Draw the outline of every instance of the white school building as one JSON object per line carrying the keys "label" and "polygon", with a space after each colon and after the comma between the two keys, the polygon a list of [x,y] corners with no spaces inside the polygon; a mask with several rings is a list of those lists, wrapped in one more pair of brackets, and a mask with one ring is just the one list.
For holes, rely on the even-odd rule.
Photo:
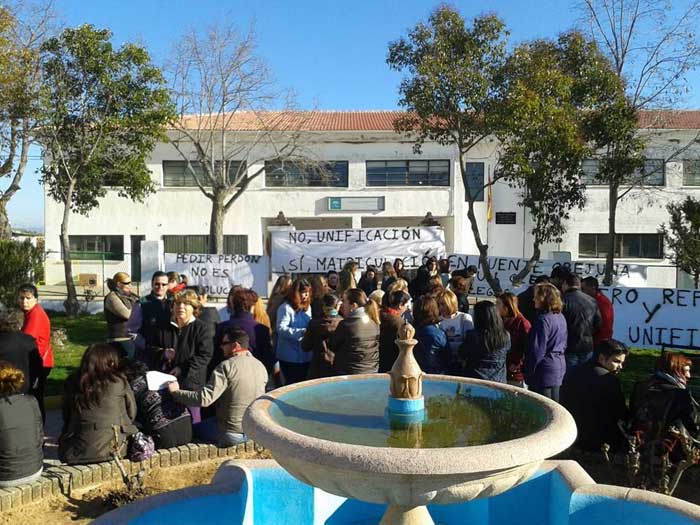
{"label": "white school building", "polygon": [[[444,230],[447,253],[477,254],[467,214],[464,183],[459,174],[457,149],[426,142],[420,155],[413,152],[413,141],[392,131],[397,112],[387,111],[318,112],[304,113],[303,144],[318,159],[332,163],[333,176],[321,178],[291,170],[285,174],[275,170],[274,160],[256,163],[246,158],[248,171],[264,167],[266,172],[253,181],[227,214],[224,226],[226,253],[270,255],[270,232],[280,211],[296,230],[418,226],[429,212]],[[75,214],[70,219],[71,250],[76,258],[74,273],[78,282],[98,274],[100,279],[121,270],[131,273],[134,280],[146,280],[151,276],[139,276],[141,241],[162,241],[165,252],[201,253],[206,251],[211,205],[186,171],[180,155],[170,143],[160,143],[147,161],[157,191],[140,203],[119,197],[112,190],[87,217]],[[690,287],[691,282],[667,262],[658,227],[669,220],[665,204],[690,196],[700,197],[700,143],[678,155],[673,153],[694,140],[700,130],[700,111],[664,112],[662,120],[646,113],[639,132],[648,136],[647,163],[656,172],[645,189],[633,189],[617,208],[618,260],[648,266],[647,285],[653,287]],[[476,206],[476,215],[490,255],[528,258],[533,251],[528,214],[518,204],[518,191],[499,181],[493,186],[491,219],[487,218],[487,194]],[[572,259],[604,262],[608,214],[608,192],[605,186],[588,185],[586,209],[574,212],[564,241],[558,244],[542,247],[543,258],[555,252],[568,252]],[[64,282],[59,235],[63,208],[46,195],[45,202],[46,282],[50,285]],[[469,153],[467,183],[480,186],[492,175],[497,164],[498,143],[487,139]],[[239,128],[235,118],[229,133],[239,138],[255,132],[250,119],[241,118]],[[596,170],[595,161],[586,161],[586,172]]]}

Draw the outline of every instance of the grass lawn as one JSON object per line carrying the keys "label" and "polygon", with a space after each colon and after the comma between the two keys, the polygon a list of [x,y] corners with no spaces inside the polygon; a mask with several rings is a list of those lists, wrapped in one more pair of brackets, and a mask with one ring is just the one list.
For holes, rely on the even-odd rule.
{"label": "grass lawn", "polygon": [[54,348],[54,354],[55,362],[54,367],[48,379],[47,388],[47,395],[63,394],[63,385],[68,375],[78,368],[84,351],[90,344],[105,341],[107,332],[106,323],[102,314],[96,315],[84,315],[73,318],[68,317],[62,314],[51,314],[50,319],[53,330],[59,328],[66,330],[67,340],[64,349]]}

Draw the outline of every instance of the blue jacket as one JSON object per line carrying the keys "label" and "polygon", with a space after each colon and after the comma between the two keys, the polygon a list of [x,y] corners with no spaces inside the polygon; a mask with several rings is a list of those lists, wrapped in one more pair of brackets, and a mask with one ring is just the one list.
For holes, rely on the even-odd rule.
{"label": "blue jacket", "polygon": [[306,363],[310,361],[312,357],[312,352],[306,352],[301,349],[301,341],[308,325],[311,319],[311,309],[310,307],[305,311],[296,312],[289,303],[285,301],[279,307],[277,311],[276,322],[276,356],[279,361],[284,361],[294,363]]}
{"label": "blue jacket", "polygon": [[523,368],[524,379],[527,384],[536,388],[543,388],[561,386],[566,369],[565,354],[567,343],[567,325],[564,316],[560,313],[545,312],[547,313],[539,313],[529,335],[529,344],[526,353]]}
{"label": "blue jacket", "polygon": [[415,338],[418,340],[414,353],[417,360],[421,368],[425,373],[438,374],[444,374],[447,368],[449,357],[449,347],[447,337],[444,331],[436,324],[432,325],[427,325],[417,329]]}
{"label": "blue jacket", "polygon": [[490,352],[486,346],[483,335],[481,330],[474,329],[466,333],[464,340],[459,349],[460,358],[465,362],[463,373],[464,377],[468,377],[504,383],[507,383],[507,369],[506,362],[508,353],[511,347],[510,341],[503,347]]}

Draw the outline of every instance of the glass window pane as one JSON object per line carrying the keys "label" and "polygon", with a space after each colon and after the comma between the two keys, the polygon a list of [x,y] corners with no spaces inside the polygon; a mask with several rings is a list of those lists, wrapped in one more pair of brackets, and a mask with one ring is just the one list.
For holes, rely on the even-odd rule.
{"label": "glass window pane", "polygon": [[[485,182],[484,177],[484,162],[467,162],[465,165],[465,178],[466,176],[465,186],[468,186],[475,201],[484,201],[484,191],[483,187]],[[467,193],[465,188],[465,199]]]}
{"label": "glass window pane", "polygon": [[596,249],[596,234],[579,234],[579,257],[590,257],[594,258],[598,256]]}
{"label": "glass window pane", "polygon": [[663,246],[662,237],[658,234],[643,234],[641,237],[641,258],[663,258]]}
{"label": "glass window pane", "polygon": [[688,186],[700,186],[700,160],[683,160],[683,185]]}
{"label": "glass window pane", "polygon": [[622,257],[632,257],[637,258],[641,256],[641,240],[640,235],[634,234],[621,234],[622,240]]}
{"label": "glass window pane", "polygon": [[596,177],[599,171],[599,166],[600,164],[598,159],[584,159],[582,163],[582,179],[585,185],[601,185],[601,182],[596,180]]}

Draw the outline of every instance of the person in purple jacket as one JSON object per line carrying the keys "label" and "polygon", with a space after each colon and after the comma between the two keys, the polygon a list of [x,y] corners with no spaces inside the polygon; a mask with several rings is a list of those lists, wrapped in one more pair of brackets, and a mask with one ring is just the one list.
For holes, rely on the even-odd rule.
{"label": "person in purple jacket", "polygon": [[534,304],[538,314],[529,334],[529,342],[525,357],[523,368],[526,383],[532,391],[543,395],[559,402],[559,392],[566,370],[565,352],[567,345],[567,323],[562,313],[563,305],[560,293],[556,287],[548,282],[536,285],[534,293]]}

